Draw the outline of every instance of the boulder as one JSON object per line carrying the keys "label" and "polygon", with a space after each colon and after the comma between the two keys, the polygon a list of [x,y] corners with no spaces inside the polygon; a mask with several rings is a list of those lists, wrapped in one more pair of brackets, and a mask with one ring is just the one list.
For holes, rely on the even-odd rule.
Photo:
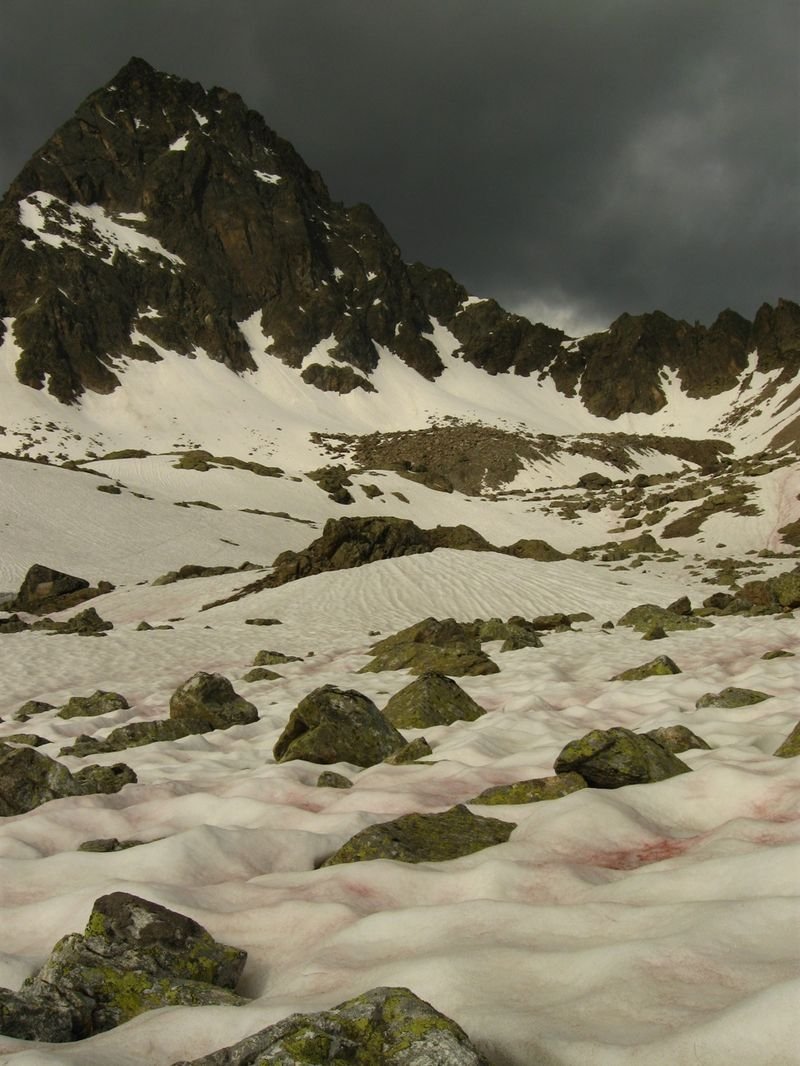
{"label": "boulder", "polygon": [[426,728],[438,725],[448,725],[460,720],[473,721],[485,713],[484,709],[453,680],[441,673],[425,672],[390,698],[383,710],[384,716],[398,729]]}
{"label": "boulder", "polygon": [[64,719],[69,719],[81,716],[97,716],[113,712],[120,709],[128,709],[130,705],[124,696],[118,693],[100,690],[96,690],[92,695],[83,697],[79,696],[71,697],[59,712],[57,716]]}
{"label": "boulder", "polygon": [[774,754],[779,757],[790,758],[800,756],[800,721],[792,731],[776,750]]}
{"label": "boulder", "polygon": [[653,740],[667,751],[676,754],[692,749],[711,750],[711,746],[685,726],[676,724],[675,725],[660,727],[647,731],[644,735]]}
{"label": "boulder", "polygon": [[716,693],[706,693],[697,700],[695,705],[698,710],[707,707],[719,707],[728,709],[754,705],[770,698],[768,694],[759,691],[733,687],[728,687]]}
{"label": "boulder", "polygon": [[14,721],[25,722],[35,715],[56,709],[53,705],[43,701],[29,700],[22,705],[13,716]]}
{"label": "boulder", "polygon": [[58,941],[42,969],[25,981],[19,993],[5,993],[5,1004],[0,996],[4,1033],[18,1038],[63,1041],[81,1039],[112,1028],[147,1010],[173,1005],[241,1005],[244,1001],[233,992],[244,967],[247,953],[215,941],[203,927],[184,915],[124,892],[114,892],[96,900],[83,934],[69,934]]}
{"label": "boulder", "polygon": [[93,766],[73,775],[66,767],[30,746],[16,746],[0,743],[0,817],[25,813],[48,801],[76,795],[118,792],[125,784],[136,782],[136,774],[122,763],[111,767]]}
{"label": "boulder", "polygon": [[401,748],[389,755],[384,761],[387,765],[401,765],[410,764],[433,754],[432,749],[430,745],[424,737],[419,737],[406,744]]}
{"label": "boulder", "polygon": [[627,785],[659,781],[690,771],[688,766],[648,736],[636,734],[626,728],[617,727],[607,730],[593,730],[580,739],[572,741],[563,748],[555,762],[556,773],[578,772],[593,788],[617,788]]}
{"label": "boulder", "polygon": [[356,834],[321,865],[327,866],[382,858],[411,863],[443,861],[470,854],[507,841],[516,825],[509,822],[474,815],[462,804],[441,813],[429,814],[412,813],[391,821],[370,826]]}
{"label": "boulder", "polygon": [[323,771],[319,776],[317,780],[317,787],[323,787],[343,789],[348,789],[352,787],[353,783],[350,779],[343,775],[332,771]]}
{"label": "boulder", "polygon": [[659,656],[654,659],[637,667],[631,668],[613,676],[610,680],[629,681],[641,680],[648,677],[679,674],[683,671],[667,656]]}
{"label": "boulder", "polygon": [[109,753],[152,743],[176,740],[187,736],[209,732],[214,728],[206,718],[182,718],[176,719],[160,719],[138,722],[132,722],[114,729],[104,738],[98,738],[82,735],[77,738],[71,747],[62,748],[60,754],[81,757],[89,755]]}
{"label": "boulder", "polygon": [[360,1066],[490,1066],[488,1062],[472,1044],[461,1027],[406,988],[378,987],[355,997],[327,1011],[294,1014],[246,1038],[234,1045],[198,1059],[176,1063],[172,1066],[319,1066],[324,1063]]}
{"label": "boulder", "polygon": [[54,633],[99,636],[103,635],[114,627],[112,623],[101,618],[94,607],[89,607],[64,621],[54,621],[48,617],[33,623],[31,628],[35,630],[46,630]]}
{"label": "boulder", "polygon": [[14,609],[36,614],[42,614],[59,610],[79,601],[73,598],[75,593],[83,593],[91,587],[89,581],[51,568],[40,564],[34,564],[28,570],[12,605]]}
{"label": "boulder", "polygon": [[406,669],[415,674],[433,672],[452,676],[481,675],[499,672],[499,667],[481,650],[479,640],[470,634],[469,629],[452,619],[439,620],[430,617],[388,637],[374,645],[372,649],[375,656],[372,662],[361,668],[360,672],[375,672]]}
{"label": "boulder", "polygon": [[354,690],[344,690],[332,685],[327,685],[313,691],[302,700],[292,712],[286,726],[274,747],[274,758],[279,762],[301,759],[314,763],[329,764],[345,762],[364,767],[375,765],[405,746],[406,740],[386,719],[368,697]]}
{"label": "boulder", "polygon": [[170,698],[170,718],[207,722],[211,729],[224,729],[237,725],[250,724],[258,720],[258,713],[254,705],[238,695],[229,681],[224,676],[200,671],[196,673],[179,687]]}
{"label": "boulder", "polygon": [[277,680],[282,678],[282,675],[265,667],[254,667],[242,676],[242,680],[249,683],[266,680]]}
{"label": "boulder", "polygon": [[263,667],[303,661],[301,657],[288,655],[281,652],[270,650],[262,650],[256,653],[253,663],[253,667]]}
{"label": "boulder", "polygon": [[705,618],[680,613],[651,604],[642,604],[631,609],[617,621],[617,625],[628,626],[639,632],[645,633],[658,626],[666,632],[689,630],[710,627],[714,624]]}
{"label": "boulder", "polygon": [[542,562],[551,562],[565,560],[567,556],[544,540],[523,538],[502,549],[504,553],[519,558],[529,559]]}
{"label": "boulder", "polygon": [[468,802],[477,805],[523,804],[557,799],[587,787],[587,782],[579,773],[569,772],[548,777],[520,781],[505,785],[491,786]]}

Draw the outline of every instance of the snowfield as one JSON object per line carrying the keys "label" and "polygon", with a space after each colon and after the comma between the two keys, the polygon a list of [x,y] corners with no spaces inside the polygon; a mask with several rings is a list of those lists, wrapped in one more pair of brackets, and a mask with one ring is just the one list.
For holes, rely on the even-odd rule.
{"label": "snowfield", "polygon": [[[173,690],[197,670],[222,672],[260,712],[258,723],[90,758],[61,757],[73,771],[90,762],[129,764],[139,779],[116,794],[56,800],[0,823],[0,986],[17,989],[63,934],[82,929],[96,897],[123,889],[192,916],[218,939],[249,952],[240,992],[251,999],[247,1007],[178,1007],[144,1013],[120,1027],[74,1044],[36,1045],[0,1036],[0,1061],[18,1066],[163,1066],[212,1051],[299,1010],[324,1009],[377,985],[405,985],[461,1024],[494,1066],[746,1066],[793,1066],[797,1062],[800,924],[800,760],[772,756],[798,720],[800,637],[795,619],[733,617],[650,644],[629,628],[601,629],[638,602],[665,605],[686,592],[695,604],[714,590],[691,554],[622,569],[615,563],[540,562],[448,549],[305,578],[210,610],[201,609],[260,576],[244,572],[153,586],[148,582],[185,562],[268,565],[279,550],[309,544],[331,513],[398,513],[424,526],[464,520],[497,541],[542,535],[567,548],[557,529],[582,544],[608,540],[608,514],[585,514],[582,527],[531,514],[525,504],[441,494],[388,474],[380,484],[403,489],[407,506],[388,496],[340,510],[312,482],[259,477],[243,470],[175,471],[173,457],[93,463],[111,478],[2,459],[3,588],[14,591],[31,562],[40,561],[119,587],[91,603],[115,628],[103,639],[32,632],[0,636],[0,736],[35,731],[52,757],[82,733],[102,736],[125,722],[165,717]],[[300,761],[276,764],[271,751],[293,708],[311,689],[330,683],[363,692],[381,706],[411,679],[403,672],[358,674],[375,639],[425,617],[530,617],[558,611],[593,615],[569,632],[544,633],[544,647],[504,653],[486,644],[501,673],[458,681],[488,712],[477,721],[404,732],[408,740],[424,734],[434,753],[417,765],[332,766],[355,781],[349,791],[315,786],[321,767]],[[636,731],[684,723],[713,747],[681,754],[694,772],[658,783],[605,791],[590,788],[555,801],[469,809],[517,824],[508,842],[457,860],[413,865],[383,860],[315,868],[360,828],[414,811],[435,812],[472,800],[488,786],[548,775],[562,746],[592,729],[623,726]],[[20,725],[11,716],[29,698],[60,704],[98,688],[120,691],[131,708],[95,718],[59,719],[53,710]],[[753,707],[694,709],[700,695],[731,685],[759,689],[771,697]],[[262,647],[303,657],[277,669],[281,679],[248,683],[241,679]],[[667,653],[683,672],[636,682],[609,681],[612,674]],[[97,837],[143,840],[144,845],[107,855],[77,851],[79,843]],[[242,513],[245,506],[292,513],[294,520]],[[765,481],[764,502],[790,498]],[[789,568],[779,559],[764,561],[763,576]],[[174,505],[202,497],[223,510]],[[281,619],[267,628],[243,624],[253,616]],[[118,496],[96,490],[117,480],[126,487]],[[141,619],[173,630],[135,631]],[[775,473],[795,491],[795,471]],[[761,658],[779,648],[796,657]]]}

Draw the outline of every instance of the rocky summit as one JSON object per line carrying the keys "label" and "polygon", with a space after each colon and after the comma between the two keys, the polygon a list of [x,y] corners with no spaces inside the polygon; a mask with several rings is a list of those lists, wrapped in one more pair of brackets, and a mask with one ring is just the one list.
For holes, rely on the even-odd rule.
{"label": "rocky summit", "polygon": [[797,1017],[786,983],[796,971],[796,942],[786,935],[797,893],[800,654],[800,306],[778,295],[749,321],[730,309],[708,325],[676,321],[660,311],[619,315],[606,331],[577,339],[472,294],[443,270],[408,261],[369,207],[336,203],[319,175],[235,93],[190,83],[133,58],[33,155],[0,204],[0,1062],[220,1066],[531,1066],[541,1064],[746,1066],[795,1062]]}

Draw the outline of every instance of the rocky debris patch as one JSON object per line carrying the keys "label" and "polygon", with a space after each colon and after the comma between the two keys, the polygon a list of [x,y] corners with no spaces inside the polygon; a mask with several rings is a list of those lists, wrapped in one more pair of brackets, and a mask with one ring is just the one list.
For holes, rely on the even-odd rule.
{"label": "rocky debris patch", "polygon": [[556,759],[555,768],[557,774],[572,772],[580,774],[590,786],[600,788],[618,788],[628,785],[659,781],[690,771],[691,768],[649,736],[635,733],[625,728],[617,727],[607,730],[594,730],[566,745]]}
{"label": "rocky debris patch", "polygon": [[653,740],[666,750],[674,754],[679,754],[685,751],[694,749],[711,750],[711,745],[691,731],[688,727],[679,724],[661,727],[647,731],[644,735]]}
{"label": "rocky debris patch", "polygon": [[306,695],[291,713],[287,724],[273,749],[275,759],[279,762],[301,759],[312,763],[331,764],[344,762],[363,767],[375,765],[406,746],[405,738],[382,714],[369,698],[354,690],[344,690],[332,685],[326,685]]}
{"label": "rocky debris patch", "polygon": [[71,933],[59,940],[41,969],[26,980],[18,993],[0,989],[0,1026],[5,1034],[19,1039],[64,1042],[82,1039],[115,1027],[148,1010],[174,1005],[241,1005],[246,1001],[234,993],[246,961],[246,952],[218,942],[197,922],[165,907],[124,892],[114,892],[95,900],[84,934]]}
{"label": "rocky debris patch", "polygon": [[177,469],[205,472],[216,467],[244,469],[259,476],[270,477],[280,477],[284,475],[284,471],[280,468],[266,465],[250,460],[243,460],[233,456],[216,456],[203,449],[193,449],[182,453],[175,453],[181,456],[173,466]]}
{"label": "rocky debris patch", "polygon": [[89,767],[73,775],[68,768],[30,746],[15,746],[0,742],[0,817],[25,813],[51,800],[80,795],[118,792],[125,784],[137,782],[136,776],[131,769],[123,764],[107,767]]}
{"label": "rocky debris patch", "polygon": [[226,729],[236,725],[246,725],[257,721],[259,716],[255,706],[237,694],[228,679],[221,675],[199,671],[177,688],[170,699],[170,720],[207,722],[209,729]]}
{"label": "rocky debris patch", "polygon": [[484,709],[451,678],[440,673],[425,672],[390,698],[383,710],[384,715],[397,729],[409,729],[426,728],[437,725],[448,725],[460,720],[473,721],[485,713]]}
{"label": "rocky debris patch", "polygon": [[248,1037],[234,1045],[198,1059],[176,1063],[172,1066],[316,1066],[329,1062],[334,1066],[344,1062],[356,1066],[491,1066],[471,1042],[461,1027],[406,988],[378,987],[351,999],[327,1011],[295,1014]]}
{"label": "rocky debris patch", "polygon": [[800,756],[800,721],[792,731],[776,750],[774,754],[779,757],[790,758]]}
{"label": "rocky debris patch", "polygon": [[610,680],[615,681],[637,681],[653,676],[660,676],[677,674],[681,673],[680,668],[667,656],[659,656],[654,659],[637,667],[633,667],[613,676]]}
{"label": "rocky debris patch", "polygon": [[40,564],[35,564],[29,568],[14,599],[6,606],[11,611],[20,611],[39,615],[61,611],[113,590],[114,586],[106,581],[100,582],[97,587],[91,587],[87,580],[62,572]]}
{"label": "rocky debris patch", "polygon": [[307,477],[316,483],[321,490],[326,493],[333,502],[344,505],[352,504],[356,501],[349,490],[353,483],[345,467],[341,465],[332,465],[305,473]]}
{"label": "rocky debris patch", "polygon": [[472,814],[465,805],[458,805],[442,813],[430,814],[411,813],[394,820],[370,826],[356,834],[321,865],[325,867],[374,859],[388,859],[411,863],[444,861],[470,854],[507,841],[517,824]]}
{"label": "rocky debris patch", "polygon": [[652,604],[643,604],[632,608],[628,611],[617,621],[617,625],[631,627],[637,632],[646,633],[651,632],[656,628],[660,628],[666,632],[690,630],[709,627],[713,625],[708,619],[665,608]]}
{"label": "rocky debris patch", "polygon": [[587,781],[577,772],[566,772],[547,777],[520,781],[505,785],[492,786],[486,789],[468,803],[476,805],[524,804],[557,799],[587,787]]}
{"label": "rocky debris patch", "polygon": [[483,675],[499,672],[497,665],[482,651],[478,639],[470,635],[466,627],[451,619],[441,621],[431,617],[413,625],[373,645],[374,659],[358,672],[375,672],[406,669],[414,674],[437,673],[452,676]]}
{"label": "rocky debris patch", "polygon": [[300,376],[307,383],[323,391],[335,392],[341,395],[345,395],[357,388],[367,392],[377,391],[369,379],[356,372],[352,367],[345,365],[310,363],[303,368]]}
{"label": "rocky debris patch", "polygon": [[119,693],[97,690],[89,696],[77,696],[71,697],[58,713],[58,717],[66,719],[82,716],[97,716],[113,712],[120,709],[128,709],[130,705],[125,697]]}
{"label": "rocky debris patch", "polygon": [[154,579],[150,584],[157,586],[165,585],[188,579],[216,576],[232,573],[243,572],[264,569],[256,564],[246,562],[237,567],[231,566],[204,566],[197,564],[185,564],[176,571],[170,571]]}
{"label": "rocky debris patch", "polygon": [[770,698],[768,694],[755,690],[733,687],[728,687],[716,693],[706,693],[697,700],[695,705],[698,710],[707,707],[734,708],[754,705]]}
{"label": "rocky debris patch", "polygon": [[557,549],[544,540],[523,538],[506,547],[505,552],[514,557],[528,559],[541,562],[553,562],[565,560],[568,556]]}

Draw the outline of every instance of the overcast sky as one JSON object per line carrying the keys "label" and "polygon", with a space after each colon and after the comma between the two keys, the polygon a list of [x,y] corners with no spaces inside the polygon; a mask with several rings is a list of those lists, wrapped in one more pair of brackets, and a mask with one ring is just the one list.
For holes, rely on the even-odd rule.
{"label": "overcast sky", "polygon": [[751,317],[761,302],[800,294],[800,5],[794,0],[23,0],[0,0],[0,184],[4,190],[24,162],[90,91],[109,81],[132,54],[163,70],[238,92],[323,175],[335,199],[372,205],[408,259],[444,267],[476,294],[494,296],[506,307],[576,332],[605,326],[620,313],[661,309],[677,317],[709,322],[727,305]]}

